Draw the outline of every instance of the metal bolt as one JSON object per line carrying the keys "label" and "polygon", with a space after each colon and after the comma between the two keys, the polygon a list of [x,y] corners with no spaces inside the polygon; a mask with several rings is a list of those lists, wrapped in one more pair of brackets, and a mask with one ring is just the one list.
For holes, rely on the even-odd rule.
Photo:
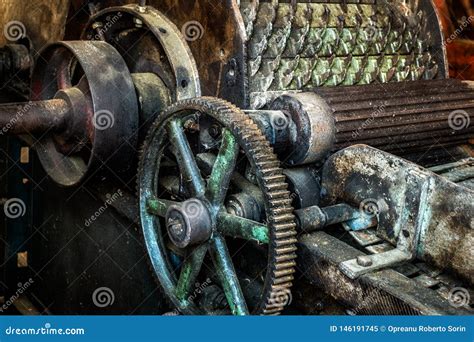
{"label": "metal bolt", "polygon": [[182,223],[178,222],[180,221],[174,220],[176,221],[170,221],[168,224],[169,227],[171,232],[176,235],[178,236],[182,234],[184,230],[183,227]]}
{"label": "metal bolt", "polygon": [[372,259],[368,256],[360,256],[358,257],[357,258],[357,264],[363,267],[368,267],[372,265],[373,263]]}
{"label": "metal bolt", "polygon": [[133,18],[133,21],[136,27],[139,28],[143,27],[143,23],[142,20],[141,20],[137,18]]}

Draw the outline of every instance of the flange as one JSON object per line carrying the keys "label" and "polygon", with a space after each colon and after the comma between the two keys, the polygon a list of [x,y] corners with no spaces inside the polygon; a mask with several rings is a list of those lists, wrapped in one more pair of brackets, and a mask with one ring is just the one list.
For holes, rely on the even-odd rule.
{"label": "flange", "polygon": [[138,105],[134,85],[128,68],[120,54],[111,46],[104,42],[82,41],[58,42],[50,45],[40,52],[32,77],[32,93],[31,97],[33,101],[47,100],[55,98],[65,100],[72,109],[64,120],[65,126],[60,129],[54,128],[37,136],[34,146],[41,162],[48,175],[58,184],[64,186],[76,185],[106,163],[114,166],[114,172],[119,174],[129,171],[130,165],[127,160],[136,153],[138,121]]}

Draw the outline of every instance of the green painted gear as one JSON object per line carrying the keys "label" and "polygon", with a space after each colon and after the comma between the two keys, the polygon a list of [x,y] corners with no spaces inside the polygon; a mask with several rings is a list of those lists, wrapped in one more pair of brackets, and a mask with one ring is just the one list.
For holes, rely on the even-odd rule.
{"label": "green painted gear", "polygon": [[[238,108],[223,100],[207,97],[180,101],[171,106],[159,117],[150,130],[143,147],[138,174],[140,216],[144,239],[153,271],[165,293],[178,310],[184,314],[205,314],[204,310],[188,298],[197,280],[206,255],[209,250],[221,286],[233,314],[279,314],[291,298],[291,289],[296,262],[296,229],[290,197],[280,163],[266,139],[251,119]],[[171,205],[176,205],[175,199],[162,199],[158,193],[159,173],[163,158],[167,152],[173,154],[178,164],[182,179],[191,180],[187,184],[187,198],[197,199],[206,205],[212,218],[212,234],[209,239],[183,251],[187,258],[181,263],[179,275],[173,271],[171,260],[173,252],[166,241],[167,231],[162,220]],[[226,236],[257,241],[267,246],[268,260],[258,304],[249,313],[226,243]],[[265,202],[265,223],[252,221],[227,213],[223,204],[232,174],[242,150],[254,171]],[[218,155],[206,184],[197,165],[195,154],[190,146],[186,133],[190,117],[197,118],[202,121],[204,117],[218,123],[223,127]],[[199,123],[192,129],[199,130]]]}

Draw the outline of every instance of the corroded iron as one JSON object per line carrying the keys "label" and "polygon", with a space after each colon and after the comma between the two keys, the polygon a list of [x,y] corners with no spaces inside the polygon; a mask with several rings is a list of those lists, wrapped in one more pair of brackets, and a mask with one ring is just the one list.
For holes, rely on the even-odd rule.
{"label": "corroded iron", "polygon": [[352,277],[356,277],[369,271],[417,258],[443,269],[450,270],[471,284],[474,282],[472,267],[474,256],[472,249],[474,242],[474,191],[457,185],[417,165],[384,152],[365,146],[354,146],[332,156],[325,165],[322,184],[327,195],[324,202],[331,204],[341,200],[360,208],[365,214],[378,217],[377,235],[397,247],[383,253],[374,255],[374,264],[369,267],[356,267],[353,259],[341,264],[342,270]]}
{"label": "corroded iron", "polygon": [[[278,300],[279,296],[288,296],[292,285],[296,254],[296,233],[290,198],[281,168],[268,143],[253,121],[240,110],[225,101],[212,98],[197,98],[172,105],[155,122],[145,142],[138,171],[138,180],[140,215],[143,233],[152,269],[166,294],[180,311],[186,314],[211,314],[216,308],[206,308],[190,299],[189,287],[204,276],[216,277],[227,299],[227,310],[236,315],[255,314],[279,314],[285,307],[285,303]],[[229,203],[226,199],[231,193],[243,191],[234,185],[246,183],[238,173],[243,166],[250,166],[255,169],[256,179],[254,187],[263,195],[264,216],[258,221],[239,216],[236,211],[226,207]],[[263,267],[253,278],[259,279],[257,296],[247,296],[249,285],[239,276],[243,272],[253,272],[246,267],[238,272],[234,266],[243,253],[230,254],[229,247],[241,248],[264,245]],[[206,148],[203,144],[194,145],[190,142],[198,127],[201,131],[215,126],[219,126],[214,135],[219,143]],[[177,171],[180,176],[175,178],[177,186],[162,188],[162,178],[175,176]],[[165,224],[173,236],[171,240],[176,248],[169,246],[160,217],[167,220]],[[202,267],[207,249],[210,254],[213,266]],[[181,267],[173,268],[169,260],[180,259]],[[210,120],[215,125],[203,125]],[[183,200],[177,204],[172,198]],[[197,159],[199,149],[204,149]],[[203,175],[209,175],[205,183]],[[193,244],[195,249],[185,248]],[[178,210],[183,219],[178,219]]]}

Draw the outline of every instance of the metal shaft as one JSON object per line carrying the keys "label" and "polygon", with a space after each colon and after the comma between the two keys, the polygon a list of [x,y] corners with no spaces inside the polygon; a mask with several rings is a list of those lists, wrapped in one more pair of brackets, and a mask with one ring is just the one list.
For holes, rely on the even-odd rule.
{"label": "metal shaft", "polygon": [[66,101],[61,99],[19,103],[0,104],[0,135],[16,135],[30,133],[44,132],[48,130],[55,129],[61,126],[66,115],[70,109]]}
{"label": "metal shaft", "polygon": [[428,149],[455,146],[468,142],[474,134],[474,82],[447,79],[432,81],[421,81],[326,88],[319,88],[314,91],[282,95],[273,102],[268,111],[248,111],[275,147],[282,160],[294,165],[306,164],[322,160],[331,152],[335,152],[352,145],[365,144],[402,156],[408,156]]}

